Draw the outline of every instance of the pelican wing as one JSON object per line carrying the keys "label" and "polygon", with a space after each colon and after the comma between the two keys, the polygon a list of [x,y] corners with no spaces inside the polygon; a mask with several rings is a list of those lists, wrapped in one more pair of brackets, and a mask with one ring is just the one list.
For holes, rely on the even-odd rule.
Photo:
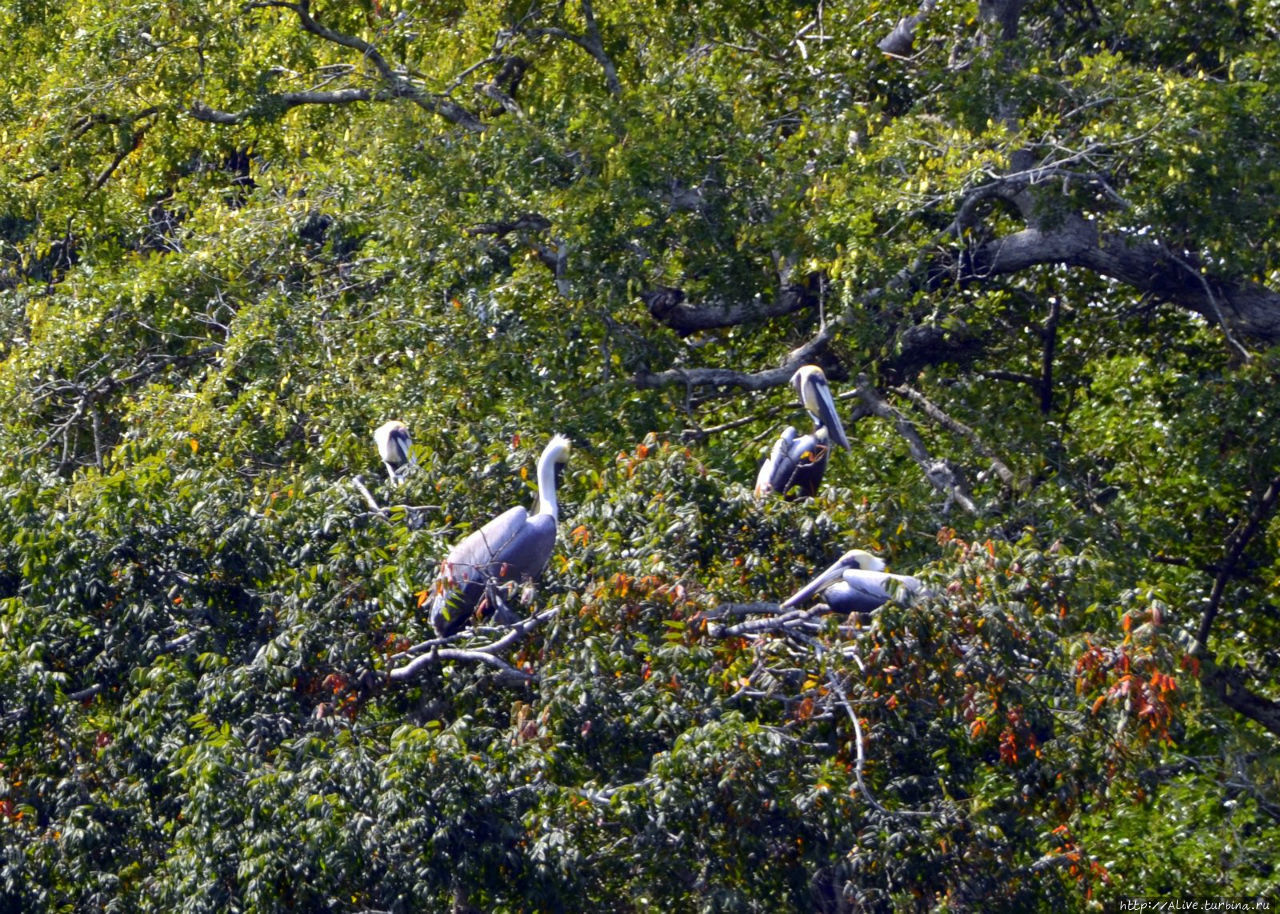
{"label": "pelican wing", "polygon": [[474,531],[453,547],[443,561],[436,583],[436,593],[430,614],[432,625],[442,635],[450,634],[457,630],[469,619],[490,581],[496,580],[499,569],[495,567],[495,560],[526,524],[528,517],[525,507],[517,506],[490,520],[478,530]]}
{"label": "pelican wing", "polygon": [[822,431],[797,437],[794,427],[787,427],[777,441],[770,455],[762,465],[757,477],[755,492],[758,497],[773,493],[784,495],[791,489],[798,487],[803,495],[811,497],[816,494],[825,470],[830,449]]}
{"label": "pelican wing", "polygon": [[386,462],[398,466],[409,462],[411,442],[408,432],[403,428],[397,428],[392,431],[388,437],[387,441]]}
{"label": "pelican wing", "polygon": [[544,569],[554,548],[556,532],[555,518],[545,514],[529,516],[524,507],[516,506],[503,513],[466,537],[450,551],[443,563],[430,615],[433,626],[442,637],[457,631],[469,620],[490,584],[535,577]]}
{"label": "pelican wing", "polygon": [[921,591],[920,581],[913,577],[856,569],[847,569],[839,580],[824,591],[822,597],[832,608],[840,612],[871,612],[893,598],[913,596]]}
{"label": "pelican wing", "polygon": [[775,443],[769,455],[761,465],[758,472],[754,490],[756,497],[762,497],[776,490],[775,477],[780,475],[782,466],[796,433],[794,427],[786,427]]}

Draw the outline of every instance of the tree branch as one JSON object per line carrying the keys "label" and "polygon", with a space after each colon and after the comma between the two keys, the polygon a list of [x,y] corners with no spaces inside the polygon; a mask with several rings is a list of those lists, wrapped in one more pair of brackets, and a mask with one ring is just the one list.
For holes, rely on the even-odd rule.
{"label": "tree branch", "polygon": [[[282,0],[261,0],[245,4],[244,10],[275,8],[289,10],[296,15],[303,30],[324,40],[358,52],[372,65],[383,85],[383,89],[372,93],[366,98],[351,98],[350,101],[383,100],[394,98],[407,98],[425,110],[472,132],[482,132],[486,127],[477,116],[447,96],[428,93],[408,79],[395,69],[374,44],[362,38],[333,30],[317,21],[311,13],[309,0],[286,2]],[[238,123],[238,120],[217,119],[217,115],[234,118],[238,115],[214,111],[215,118],[204,118],[217,123]],[[301,96],[332,94],[328,93],[286,93],[272,98],[297,98]],[[297,101],[297,104],[318,103],[346,103],[331,100],[326,102]],[[360,92],[369,90],[353,89],[340,91]]]}
{"label": "tree branch", "polygon": [[682,384],[691,388],[700,386],[733,387],[748,390],[763,390],[786,385],[798,367],[817,361],[828,349],[834,337],[835,329],[844,322],[838,318],[831,321],[813,338],[790,352],[780,367],[753,373],[714,368],[670,369],[658,372],[641,371],[635,375],[634,382],[639,389],[655,389]]}
{"label": "tree branch", "polygon": [[1057,328],[1061,313],[1061,302],[1055,295],[1050,301],[1050,311],[1042,331],[1043,345],[1041,376],[1039,384],[1040,392],[1040,407],[1042,415],[1048,416],[1052,410],[1053,394],[1053,369],[1057,339]]}
{"label": "tree branch", "polygon": [[954,501],[971,514],[979,514],[978,508],[964,491],[955,471],[946,460],[936,460],[930,455],[913,423],[880,397],[864,374],[859,379],[858,393],[872,413],[894,422],[900,435],[904,439],[913,458],[920,466],[931,485],[946,496],[945,512]]}
{"label": "tree branch", "polygon": [[780,317],[816,306],[820,297],[812,286],[788,284],[780,288],[772,303],[764,303],[758,300],[749,302],[732,302],[718,301],[696,304],[688,303],[684,290],[675,288],[661,288],[640,294],[652,317],[682,335],[704,330],[735,326],[753,321]]}
{"label": "tree branch", "polygon": [[1254,721],[1276,736],[1280,736],[1280,703],[1260,696],[1250,690],[1245,683],[1243,671],[1225,668],[1209,661],[1202,668],[1200,680],[1209,691],[1227,707]]}
{"label": "tree branch", "polygon": [[1032,227],[987,242],[965,252],[953,252],[959,267],[954,276],[960,284],[1015,273],[1037,266],[1058,264],[1081,267],[1124,283],[1141,292],[1195,312],[1231,331],[1271,343],[1280,342],[1280,294],[1257,283],[1210,277],[1160,243],[1115,232],[1102,232],[1096,222],[1078,214],[1069,214],[1051,229]]}
{"label": "tree branch", "polygon": [[533,631],[560,612],[554,607],[509,625],[502,636],[487,644],[466,648],[447,647],[463,636],[457,635],[429,640],[392,656],[391,660],[396,661],[412,657],[408,662],[389,671],[386,675],[387,681],[403,683],[413,681],[423,670],[444,660],[455,660],[483,663],[499,670],[500,680],[506,683],[524,684],[536,681],[537,676],[516,669],[498,656],[519,643]]}
{"label": "tree branch", "polygon": [[906,397],[926,415],[946,428],[960,435],[970,442],[978,453],[991,461],[993,469],[1007,487],[1014,490],[1017,486],[1014,474],[992,449],[985,445],[978,436],[975,430],[953,418],[919,392],[905,384],[894,388],[896,392]]}
{"label": "tree branch", "polygon": [[345,105],[357,102],[387,100],[394,97],[393,93],[361,88],[350,88],[338,90],[274,93],[260,97],[251,107],[237,112],[231,112],[213,109],[199,101],[192,102],[187,111],[188,115],[198,121],[223,125],[236,125],[255,118],[264,118],[282,115],[293,108],[305,105]]}
{"label": "tree branch", "polygon": [[1205,652],[1210,631],[1220,607],[1225,590],[1245,549],[1260,529],[1263,523],[1272,513],[1280,496],[1280,476],[1275,476],[1246,520],[1236,527],[1227,540],[1224,559],[1219,567],[1213,583],[1208,603],[1202,615],[1193,650],[1198,653]]}
{"label": "tree branch", "polygon": [[581,0],[581,6],[586,25],[585,35],[579,35],[559,27],[541,27],[524,29],[522,33],[529,37],[554,37],[569,41],[587,52],[603,68],[607,87],[611,95],[616,97],[622,95],[622,85],[615,66],[605,50],[593,9],[589,0]]}
{"label": "tree branch", "polygon": [[536,681],[536,676],[518,670],[500,658],[486,651],[450,648],[437,648],[428,654],[420,656],[401,667],[392,670],[386,675],[389,681],[404,683],[413,681],[424,669],[444,660],[454,660],[483,663],[499,670],[501,682],[524,684]]}

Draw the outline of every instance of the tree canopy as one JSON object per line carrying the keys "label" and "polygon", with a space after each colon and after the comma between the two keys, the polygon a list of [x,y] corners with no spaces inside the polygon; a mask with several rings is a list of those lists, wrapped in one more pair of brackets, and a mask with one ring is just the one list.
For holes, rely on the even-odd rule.
{"label": "tree canopy", "polygon": [[[1271,898],[1280,890],[1280,230],[1280,6],[1273,0],[701,0],[694,2],[334,0],[2,0],[0,24],[9,38],[0,107],[0,657],[0,911],[678,911],[1101,910],[1131,895]],[[572,439],[556,553],[513,624],[486,620],[441,640],[426,618],[441,558],[462,536],[535,493],[534,458],[554,432]],[[755,469],[783,426],[809,423],[786,382],[806,363],[824,368],[850,439],[813,499],[755,498]],[[870,550],[927,590],[863,616],[779,604],[851,546]],[[386,481],[371,431],[392,417],[408,423],[418,465],[399,487]]]}

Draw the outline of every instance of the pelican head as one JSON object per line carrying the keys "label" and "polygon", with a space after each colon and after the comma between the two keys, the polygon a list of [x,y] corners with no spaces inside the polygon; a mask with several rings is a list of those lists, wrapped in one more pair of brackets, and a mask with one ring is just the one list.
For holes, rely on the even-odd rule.
{"label": "pelican head", "polygon": [[793,374],[790,382],[806,410],[810,413],[818,427],[827,429],[832,443],[847,450],[851,449],[840,420],[824,373],[821,368],[815,365],[804,365]]}
{"label": "pelican head", "polygon": [[868,551],[860,549],[851,549],[842,555],[835,564],[842,569],[857,568],[866,571],[880,572],[886,570],[886,563],[881,559]]}

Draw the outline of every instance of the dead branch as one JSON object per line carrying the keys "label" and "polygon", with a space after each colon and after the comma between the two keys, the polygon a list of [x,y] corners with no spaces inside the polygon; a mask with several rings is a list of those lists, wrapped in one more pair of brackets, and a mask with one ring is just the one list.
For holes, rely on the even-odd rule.
{"label": "dead branch", "polygon": [[948,509],[953,500],[971,514],[979,514],[978,508],[963,490],[957,472],[944,460],[936,460],[930,455],[913,423],[900,412],[885,401],[875,390],[864,374],[859,377],[858,392],[872,413],[894,422],[900,436],[904,439],[913,458],[924,472],[926,478],[934,488],[945,495],[947,499],[944,511]]}
{"label": "dead branch", "polygon": [[537,681],[537,676],[518,670],[502,659],[501,655],[522,641],[532,632],[559,613],[558,607],[541,612],[509,625],[500,637],[486,644],[464,648],[448,646],[464,638],[464,633],[429,640],[413,646],[391,657],[392,662],[413,658],[385,674],[388,681],[404,683],[412,681],[427,668],[446,660],[481,663],[499,670],[499,681],[505,684],[525,684]]}
{"label": "dead branch", "polygon": [[481,663],[499,670],[499,681],[510,684],[526,684],[536,681],[536,676],[518,670],[499,657],[485,651],[450,648],[437,648],[428,654],[420,656],[401,667],[391,670],[387,675],[388,681],[405,683],[413,681],[425,668],[446,660],[452,660]]}
{"label": "dead branch", "polygon": [[785,284],[778,289],[773,301],[728,302],[715,300],[696,304],[688,302],[684,290],[675,288],[660,288],[641,293],[641,298],[653,318],[683,335],[699,331],[740,325],[752,321],[770,319],[817,307],[820,297],[820,289],[824,281],[818,278],[805,285]]}
{"label": "dead branch", "polygon": [[982,442],[975,430],[953,418],[929,400],[920,392],[904,384],[895,387],[894,391],[906,397],[927,416],[947,429],[960,435],[970,442],[978,453],[990,460],[994,471],[1008,488],[1017,489],[1016,480],[1013,473],[994,451]]}
{"label": "dead branch", "polygon": [[365,101],[383,101],[396,97],[394,93],[366,88],[350,88],[337,90],[273,93],[259,97],[252,106],[237,112],[231,112],[213,109],[199,101],[192,102],[187,111],[188,115],[198,121],[223,125],[236,125],[255,118],[277,117],[296,107],[304,105],[344,105]]}

